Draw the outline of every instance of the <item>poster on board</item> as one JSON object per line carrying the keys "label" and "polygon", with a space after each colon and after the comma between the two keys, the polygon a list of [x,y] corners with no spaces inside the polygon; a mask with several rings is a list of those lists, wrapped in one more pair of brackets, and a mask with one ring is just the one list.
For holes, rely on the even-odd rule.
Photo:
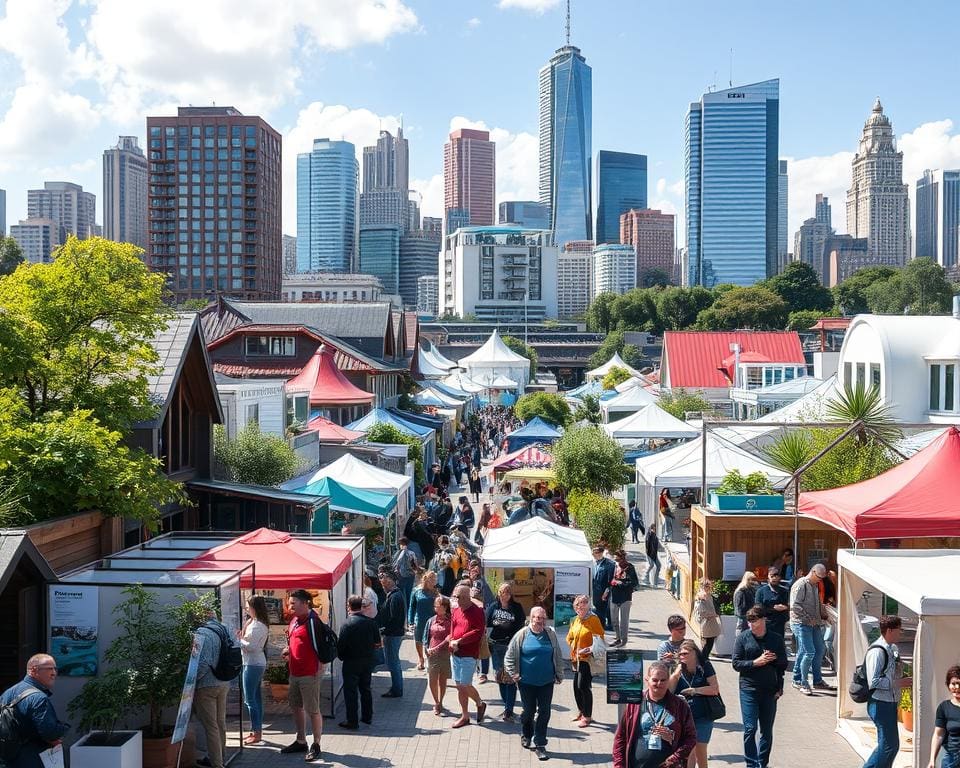
{"label": "poster on board", "polygon": [[99,587],[54,585],[49,588],[50,614],[50,654],[56,661],[60,676],[96,676],[98,669],[99,598]]}
{"label": "poster on board", "polygon": [[193,637],[190,657],[180,700],[171,743],[178,743],[184,740],[187,733],[198,672],[200,656],[205,638],[201,634],[194,632]]}
{"label": "poster on board", "polygon": [[568,627],[575,614],[573,603],[576,596],[582,594],[589,594],[589,585],[590,577],[588,568],[572,566],[572,567],[555,568],[554,595],[554,609],[553,618],[555,627]]}
{"label": "poster on board", "polygon": [[522,605],[525,615],[529,616],[530,611],[535,605],[546,609],[548,621],[554,619],[554,593],[555,573],[553,568],[538,568],[528,567],[502,568],[490,567],[485,570],[485,577],[491,589],[495,594],[501,583],[506,580],[512,583],[514,599]]}
{"label": "poster on board", "polygon": [[607,702],[613,704],[638,703],[642,701],[644,686],[643,676],[644,672],[643,660],[641,651],[619,650],[611,649],[607,651],[606,660]]}
{"label": "poster on board", "polygon": [[727,581],[739,581],[743,576],[746,570],[746,552],[723,552],[722,561],[722,580]]}

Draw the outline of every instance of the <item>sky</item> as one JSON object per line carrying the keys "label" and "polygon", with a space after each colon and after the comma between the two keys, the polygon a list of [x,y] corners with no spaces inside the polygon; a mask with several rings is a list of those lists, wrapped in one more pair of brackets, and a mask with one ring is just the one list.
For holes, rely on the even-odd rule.
{"label": "sky", "polygon": [[[467,126],[489,128],[497,145],[497,199],[537,199],[537,71],[564,42],[563,0],[28,0],[0,0],[0,187],[7,190],[7,226],[26,216],[26,190],[52,180],[77,182],[98,195],[98,221],[102,221],[102,152],[123,135],[136,135],[144,145],[146,115],[174,115],[177,105],[229,105],[264,118],[283,134],[284,233],[295,234],[295,157],[319,137],[345,138],[360,148],[375,141],[379,128],[394,130],[401,119],[410,144],[411,186],[423,196],[423,214],[442,215],[442,149],[450,129]],[[683,121],[687,106],[712,85],[742,84],[780,78],[780,157],[790,160],[789,238],[813,211],[816,192],[829,195],[836,231],[845,232],[845,196],[858,139],[876,97],[880,97],[904,154],[904,179],[912,187],[925,168],[960,168],[960,106],[955,41],[960,5],[932,0],[908,8],[900,2],[840,3],[815,0],[800,4],[761,1],[644,3],[633,0],[572,0],[572,43],[580,48],[593,70],[593,148],[647,154],[649,206],[683,215]]]}

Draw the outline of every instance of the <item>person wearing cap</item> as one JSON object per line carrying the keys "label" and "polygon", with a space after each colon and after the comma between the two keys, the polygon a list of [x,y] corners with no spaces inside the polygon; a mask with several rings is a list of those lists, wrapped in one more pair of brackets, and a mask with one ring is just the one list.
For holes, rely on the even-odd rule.
{"label": "person wearing cap", "polygon": [[813,689],[834,692],[835,688],[824,681],[822,671],[822,663],[826,649],[821,628],[828,614],[821,602],[818,585],[827,575],[827,568],[821,563],[816,563],[807,575],[797,578],[790,590],[790,613],[791,629],[797,640],[799,649],[794,665],[793,687],[798,689],[805,695],[812,695],[812,690],[807,677],[812,673],[813,679]]}

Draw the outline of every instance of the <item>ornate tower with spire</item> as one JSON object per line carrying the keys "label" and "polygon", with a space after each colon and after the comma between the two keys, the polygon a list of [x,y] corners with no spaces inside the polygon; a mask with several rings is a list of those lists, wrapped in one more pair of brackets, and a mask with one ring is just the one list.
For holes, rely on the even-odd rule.
{"label": "ornate tower with spire", "polygon": [[868,257],[862,266],[873,265],[904,266],[910,257],[910,233],[908,189],[902,178],[903,154],[897,150],[891,122],[884,112],[879,97],[865,123],[857,152],[852,163],[852,185],[847,194],[846,208],[848,233],[856,238],[868,238]]}

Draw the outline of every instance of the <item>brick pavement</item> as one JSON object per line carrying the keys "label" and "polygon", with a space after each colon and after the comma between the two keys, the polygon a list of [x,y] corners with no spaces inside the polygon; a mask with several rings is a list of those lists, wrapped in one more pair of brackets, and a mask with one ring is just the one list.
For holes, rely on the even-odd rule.
{"label": "brick pavement", "polygon": [[[388,688],[387,672],[379,671],[374,678],[374,724],[348,733],[335,726],[342,716],[342,705],[336,718],[326,720],[322,744],[323,758],[317,765],[357,768],[471,768],[478,765],[494,768],[522,768],[540,764],[532,753],[519,747],[519,724],[506,724],[497,720],[502,711],[494,681],[477,687],[489,704],[487,722],[452,731],[453,717],[435,718],[424,672],[415,670],[415,653],[411,637],[403,643],[405,693],[402,699],[383,699],[378,695]],[[855,768],[862,764],[848,744],[833,732],[835,697],[821,694],[807,698],[788,687],[778,713],[772,765],[781,768],[822,765],[832,768]],[[594,682],[596,724],[581,730],[569,721],[574,707],[570,674],[556,692],[549,736],[550,766],[609,766],[617,708],[604,702],[602,680]],[[737,692],[737,676],[726,659],[714,662],[729,715],[715,727],[710,749],[710,766],[743,765],[740,716]],[[652,660],[657,643],[666,636],[665,621],[678,605],[664,589],[643,589],[635,595],[631,621],[631,647],[640,648]],[[246,748],[232,764],[241,768],[276,768],[303,764],[301,755],[281,756],[276,749],[292,740],[292,723],[283,705],[273,705],[267,713],[264,734],[267,747]],[[639,547],[629,548],[641,576],[644,569]],[[448,707],[456,707],[456,694],[451,685],[445,702]]]}

